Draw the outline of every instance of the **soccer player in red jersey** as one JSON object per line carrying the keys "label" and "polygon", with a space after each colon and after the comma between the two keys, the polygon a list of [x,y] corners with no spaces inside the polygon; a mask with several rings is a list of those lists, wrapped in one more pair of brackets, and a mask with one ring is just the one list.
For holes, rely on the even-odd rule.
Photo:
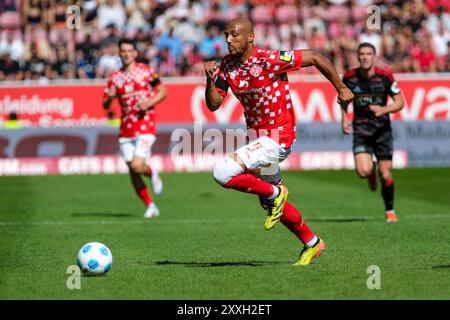
{"label": "soccer player in red jersey", "polygon": [[353,95],[341,80],[331,63],[323,56],[312,50],[273,51],[255,47],[254,41],[255,37],[252,24],[247,18],[242,17],[231,21],[224,32],[229,52],[219,67],[214,61],[205,62],[205,70],[207,81],[205,95],[207,107],[213,112],[219,109],[229,88],[243,105],[247,128],[248,144],[240,148],[216,165],[214,169],[214,179],[224,187],[258,195],[262,206],[267,210],[265,229],[270,230],[280,221],[299,238],[304,246],[296,265],[308,265],[312,259],[319,255],[325,247],[325,243],[305,224],[300,213],[291,203],[287,202],[288,189],[283,184],[278,164],[289,156],[295,137],[295,117],[289,90],[287,72],[314,65],[321,71],[337,90],[339,102],[345,106],[353,99]]}
{"label": "soccer player in red jersey", "polygon": [[167,89],[161,82],[157,74],[148,65],[136,62],[137,52],[134,42],[128,39],[122,39],[119,43],[119,52],[123,65],[121,69],[111,74],[108,80],[103,102],[104,109],[109,109],[113,100],[118,97],[121,108],[121,121],[119,137],[119,142],[121,154],[129,168],[129,172],[133,186],[137,194],[147,207],[144,217],[150,218],[159,216],[159,211],[151,197],[141,175],[150,177],[153,189],[156,195],[162,194],[163,185],[156,168],[152,169],[145,161],[151,156],[151,148],[156,139],[156,128],[154,114],[154,107],[167,97]]}
{"label": "soccer player in red jersey", "polygon": [[[400,111],[404,105],[403,97],[391,72],[375,66],[376,57],[376,49],[371,43],[361,43],[357,50],[360,67],[345,72],[343,82],[351,89],[355,96],[353,103],[354,113],[353,126],[351,126],[345,107],[342,111],[342,129],[345,135],[353,133],[353,150],[355,162],[355,168],[358,176],[364,179],[368,179],[369,188],[373,191],[377,190],[376,164],[373,160],[373,153],[378,161],[378,173],[381,184],[381,192],[385,206],[385,217],[387,222],[397,222],[398,219],[394,209],[394,186],[392,174],[393,140],[389,114]],[[388,96],[392,97],[392,103],[387,104]]]}

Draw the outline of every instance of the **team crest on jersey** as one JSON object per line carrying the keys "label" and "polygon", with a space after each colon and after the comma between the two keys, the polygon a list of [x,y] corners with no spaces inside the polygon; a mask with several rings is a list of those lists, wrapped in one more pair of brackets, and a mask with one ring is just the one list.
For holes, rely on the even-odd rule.
{"label": "team crest on jersey", "polygon": [[280,51],[278,60],[289,63],[292,61],[294,57],[292,52],[286,51]]}
{"label": "team crest on jersey", "polygon": [[252,67],[250,69],[250,74],[254,76],[254,77],[258,77],[261,73],[262,72],[262,68],[261,66],[254,64],[256,65],[252,65]]}

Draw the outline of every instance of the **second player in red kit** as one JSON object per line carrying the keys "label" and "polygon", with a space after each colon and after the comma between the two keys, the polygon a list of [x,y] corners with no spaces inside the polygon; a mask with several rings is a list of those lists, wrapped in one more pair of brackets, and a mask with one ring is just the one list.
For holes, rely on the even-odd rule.
{"label": "second player in red kit", "polygon": [[121,69],[115,72],[109,77],[103,103],[104,109],[109,109],[112,101],[117,97],[121,107],[121,121],[119,137],[120,152],[128,167],[133,186],[137,194],[147,207],[144,217],[150,218],[159,216],[159,210],[150,195],[141,175],[150,177],[153,189],[156,195],[161,194],[163,186],[157,170],[150,167],[147,161],[151,154],[151,148],[156,140],[156,127],[154,115],[154,107],[167,97],[167,90],[150,66],[136,62],[137,52],[135,45],[132,40],[124,39],[119,42],[120,55],[123,65]]}

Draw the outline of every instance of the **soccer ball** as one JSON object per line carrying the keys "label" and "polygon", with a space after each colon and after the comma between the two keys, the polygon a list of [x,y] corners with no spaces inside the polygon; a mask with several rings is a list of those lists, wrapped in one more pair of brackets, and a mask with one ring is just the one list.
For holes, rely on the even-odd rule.
{"label": "soccer ball", "polygon": [[111,269],[112,265],[112,256],[111,252],[104,244],[97,242],[91,242],[82,246],[78,253],[77,259],[77,263],[82,272],[86,274],[93,275],[99,275],[107,273]]}

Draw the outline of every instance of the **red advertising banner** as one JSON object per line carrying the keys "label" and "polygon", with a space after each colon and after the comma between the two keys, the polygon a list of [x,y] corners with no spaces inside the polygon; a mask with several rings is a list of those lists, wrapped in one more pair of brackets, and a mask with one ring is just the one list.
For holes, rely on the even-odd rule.
{"label": "red advertising banner", "polygon": [[[102,108],[103,84],[94,83],[92,84],[44,85],[40,86],[34,85],[0,86],[0,121],[5,121],[11,112],[17,112],[24,126],[58,127],[81,126],[100,126],[106,124],[107,120],[105,112]],[[228,124],[243,122],[242,109],[239,103],[230,92],[224,102],[223,106],[214,113],[208,112],[204,100],[204,84],[202,78],[198,78],[188,82],[182,79],[166,81],[169,93],[168,98],[156,108],[156,118],[159,124],[192,123],[198,121],[206,123]],[[402,79],[398,81],[406,101],[405,108],[400,112],[392,116],[394,120],[412,121],[423,120],[429,121],[450,119],[450,76],[433,78],[426,79]],[[331,84],[324,80],[314,81],[293,77],[291,81],[291,94],[298,122],[335,122],[340,120],[340,110],[336,100],[336,93]],[[119,113],[118,105],[116,102],[112,109]]]}

